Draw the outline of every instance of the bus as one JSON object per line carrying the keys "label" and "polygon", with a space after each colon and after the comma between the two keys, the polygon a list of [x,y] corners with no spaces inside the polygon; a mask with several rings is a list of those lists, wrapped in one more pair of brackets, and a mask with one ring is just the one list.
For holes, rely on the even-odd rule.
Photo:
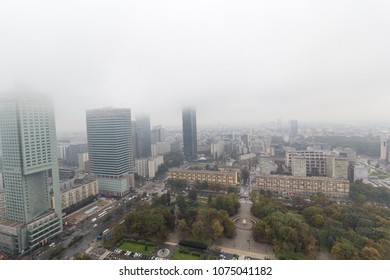
{"label": "bus", "polygon": [[106,235],[109,231],[109,229],[105,229],[102,234],[102,235]]}
{"label": "bus", "polygon": [[107,211],[105,211],[101,212],[98,216],[98,218],[101,218],[107,214]]}
{"label": "bus", "polygon": [[96,222],[97,218],[94,218],[91,220],[91,224],[92,223]]}

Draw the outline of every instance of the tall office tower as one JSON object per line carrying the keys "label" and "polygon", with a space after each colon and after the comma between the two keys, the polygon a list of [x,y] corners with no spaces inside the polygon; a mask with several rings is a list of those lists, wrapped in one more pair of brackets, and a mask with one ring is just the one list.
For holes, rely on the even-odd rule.
{"label": "tall office tower", "polygon": [[75,166],[74,167],[78,166],[78,154],[87,152],[87,143],[81,143],[77,144],[71,144],[67,146],[66,151],[66,163],[71,166]]}
{"label": "tall office tower", "polygon": [[298,135],[298,121],[296,120],[290,120],[290,125],[289,136],[290,144],[295,142]]}
{"label": "tall office tower", "polygon": [[0,223],[0,250],[16,255],[38,246],[48,241],[62,231],[62,220],[57,152],[57,146],[54,113],[52,103],[44,97],[22,96],[14,96],[4,97],[0,102],[0,131],[2,147],[4,168],[4,188],[6,207],[6,219]]}
{"label": "tall office tower", "polygon": [[386,136],[381,136],[381,140],[380,153],[380,160],[387,161],[387,153],[388,155],[387,151],[388,137]]}
{"label": "tall office tower", "polygon": [[151,142],[152,144],[156,144],[158,142],[164,142],[165,140],[165,132],[162,126],[160,125],[155,127],[154,127],[151,132]]}
{"label": "tall office tower", "polygon": [[121,197],[129,192],[134,183],[134,174],[132,150],[131,137],[131,114],[130,109],[106,108],[98,109],[88,110],[86,114],[87,128],[88,150],[90,170],[91,174],[96,176],[98,180],[100,192],[104,195],[109,196]]}
{"label": "tall office tower", "polygon": [[184,155],[187,159],[192,160],[196,160],[197,158],[197,134],[196,117],[196,113],[195,108],[188,107],[183,109],[182,114],[183,136],[183,145]]}
{"label": "tall office tower", "polygon": [[133,166],[135,163],[135,159],[138,158],[137,152],[137,148],[136,143],[137,145],[136,136],[136,121],[132,121],[132,134],[131,138],[132,144],[133,160]]}
{"label": "tall office tower", "polygon": [[146,157],[150,157],[151,155],[151,138],[150,119],[148,115],[142,114],[137,114],[136,117],[136,133],[137,157],[141,158]]}

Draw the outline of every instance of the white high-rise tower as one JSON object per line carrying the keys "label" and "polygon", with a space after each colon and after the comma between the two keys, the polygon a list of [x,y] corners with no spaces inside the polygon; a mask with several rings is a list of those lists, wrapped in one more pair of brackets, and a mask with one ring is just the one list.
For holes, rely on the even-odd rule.
{"label": "white high-rise tower", "polygon": [[7,97],[3,97],[0,101],[0,130],[4,172],[4,189],[6,205],[6,219],[0,223],[0,250],[16,255],[25,251],[41,245],[47,242],[62,230],[62,222],[57,153],[57,146],[54,113],[51,101],[43,97],[19,95],[14,95]]}

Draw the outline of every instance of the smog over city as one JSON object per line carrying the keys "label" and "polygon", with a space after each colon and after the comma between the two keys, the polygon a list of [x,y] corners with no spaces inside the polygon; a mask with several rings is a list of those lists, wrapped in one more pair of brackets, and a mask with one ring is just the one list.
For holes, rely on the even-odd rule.
{"label": "smog over city", "polygon": [[385,1],[203,1],[82,1],[5,1],[0,2],[0,92],[17,89],[43,93],[54,96],[58,132],[85,129],[85,110],[102,107],[129,107],[134,112],[144,112],[150,114],[152,125],[180,126],[180,111],[182,106],[189,104],[197,107],[199,126],[226,124],[254,124],[277,120],[298,119],[302,122],[336,122],[341,123],[378,122],[389,118],[390,87],[389,76],[390,71],[389,4]]}

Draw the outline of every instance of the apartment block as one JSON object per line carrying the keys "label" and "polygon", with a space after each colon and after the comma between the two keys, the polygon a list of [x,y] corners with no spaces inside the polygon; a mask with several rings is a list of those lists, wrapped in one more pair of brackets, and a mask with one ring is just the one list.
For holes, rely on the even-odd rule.
{"label": "apartment block", "polygon": [[349,181],[342,179],[337,179],[322,177],[298,177],[279,175],[270,175],[266,176],[260,176],[256,177],[256,187],[260,189],[281,193],[281,194],[309,196],[318,193],[322,193],[327,196],[331,198],[346,198],[349,193]]}
{"label": "apartment block", "polygon": [[67,182],[61,183],[61,187],[62,191],[61,196],[61,201],[62,209],[65,209],[86,199],[92,196],[98,195],[99,191],[98,182],[97,180],[91,180],[85,183],[78,184],[74,181],[78,179],[74,179]]}
{"label": "apartment block", "polygon": [[155,156],[157,157],[138,159],[136,159],[135,164],[135,172],[139,175],[145,177],[153,178],[155,175],[158,169],[158,167],[164,163],[163,156]]}
{"label": "apartment block", "polygon": [[209,171],[203,171],[180,169],[172,169],[168,172],[171,179],[179,179],[188,181],[193,182],[198,181],[202,182],[205,181],[209,183],[218,183],[224,185],[238,185],[238,175],[236,171],[227,172]]}

